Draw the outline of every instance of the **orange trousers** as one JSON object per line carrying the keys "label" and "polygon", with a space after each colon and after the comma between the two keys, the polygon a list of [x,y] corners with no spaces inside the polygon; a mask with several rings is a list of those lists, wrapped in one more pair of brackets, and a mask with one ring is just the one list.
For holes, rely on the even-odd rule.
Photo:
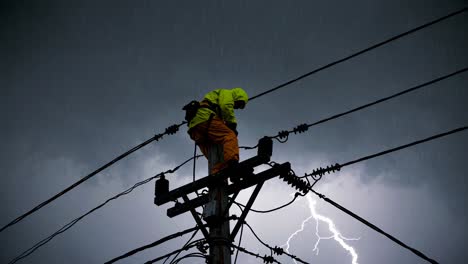
{"label": "orange trousers", "polygon": [[214,144],[218,144],[223,146],[223,162],[220,162],[214,165],[212,169],[211,174],[216,173],[223,169],[227,167],[229,161],[234,160],[239,161],[239,153],[238,140],[236,134],[229,128],[225,124],[219,117],[215,117],[210,121],[208,121],[201,123],[190,129],[189,133],[191,138],[195,141],[204,155],[208,158],[208,150],[210,146]]}

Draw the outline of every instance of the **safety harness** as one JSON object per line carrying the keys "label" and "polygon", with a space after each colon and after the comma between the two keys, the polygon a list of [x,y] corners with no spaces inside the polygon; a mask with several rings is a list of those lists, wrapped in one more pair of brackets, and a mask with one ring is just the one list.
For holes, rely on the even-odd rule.
{"label": "safety harness", "polygon": [[[185,116],[185,120],[189,123],[196,116],[198,109],[202,108],[206,108],[209,109],[221,117],[221,115],[220,106],[211,102],[207,100],[203,100],[201,103],[197,101],[193,100],[181,109],[186,111]],[[210,117],[209,122],[214,117],[214,113]]]}
{"label": "safety harness", "polygon": [[[182,109],[186,111],[185,116],[185,120],[187,121],[187,125],[189,125],[192,119],[196,116],[197,112],[200,108],[207,108],[215,112],[211,114],[208,120],[208,126],[207,124],[206,134],[205,138],[208,138],[209,129],[211,125],[212,120],[214,116],[221,112],[220,109],[219,105],[211,103],[211,102],[207,100],[203,100],[201,104],[200,102],[194,100],[189,103],[182,108]],[[191,131],[190,130],[186,132],[190,135]]]}

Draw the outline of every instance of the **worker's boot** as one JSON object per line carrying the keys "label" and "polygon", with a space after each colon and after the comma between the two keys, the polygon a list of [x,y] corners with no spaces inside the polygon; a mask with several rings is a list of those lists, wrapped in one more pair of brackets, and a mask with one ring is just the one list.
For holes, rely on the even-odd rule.
{"label": "worker's boot", "polygon": [[237,160],[229,160],[227,163],[227,165],[226,170],[232,183],[238,182],[240,180],[241,176],[241,174],[239,170],[238,171],[239,165],[239,161]]}
{"label": "worker's boot", "polygon": [[252,176],[254,172],[253,168],[251,167],[246,166],[234,159],[228,168],[229,172],[229,177],[232,183],[238,182],[242,180],[246,179]]}

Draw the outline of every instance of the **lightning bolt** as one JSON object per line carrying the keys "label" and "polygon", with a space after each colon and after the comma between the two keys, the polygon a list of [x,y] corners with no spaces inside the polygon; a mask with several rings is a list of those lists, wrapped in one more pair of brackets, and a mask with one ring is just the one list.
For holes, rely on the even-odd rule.
{"label": "lightning bolt", "polygon": [[[352,259],[352,264],[358,264],[357,260],[358,256],[354,248],[345,242],[347,241],[354,240],[358,240],[361,238],[349,238],[345,237],[339,232],[334,223],[330,218],[324,216],[317,213],[316,208],[316,201],[312,199],[310,192],[306,197],[308,202],[309,207],[311,214],[309,217],[302,221],[300,229],[297,230],[288,237],[287,242],[282,247],[286,246],[285,251],[289,253],[290,241],[296,236],[304,230],[306,223],[310,221],[313,217],[316,221],[315,229],[316,231],[317,240],[314,246],[313,250],[318,256],[319,252],[319,244],[322,239],[327,240],[332,238],[343,248],[351,255]],[[328,228],[332,235],[327,237],[320,236],[319,231],[319,222],[321,221],[328,225]],[[298,263],[294,260],[293,260],[296,264]]]}

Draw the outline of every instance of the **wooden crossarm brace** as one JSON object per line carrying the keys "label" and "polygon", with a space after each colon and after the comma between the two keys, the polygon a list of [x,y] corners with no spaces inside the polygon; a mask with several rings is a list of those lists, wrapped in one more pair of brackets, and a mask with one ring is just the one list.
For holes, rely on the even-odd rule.
{"label": "wooden crossarm brace", "polygon": [[[228,195],[238,192],[243,189],[251,187],[261,182],[266,181],[283,173],[288,173],[290,170],[290,164],[291,163],[288,162],[278,165],[277,165],[272,168],[251,176],[233,184],[229,185],[227,189]],[[179,204],[167,210],[167,215],[172,218],[173,217],[179,215],[188,211],[192,208],[195,208],[207,203],[209,200],[208,195],[204,194],[187,202],[183,204]]]}
{"label": "wooden crossarm brace", "polygon": [[[196,212],[194,208],[192,208],[190,209],[191,213],[204,236],[208,241],[209,238],[209,234],[199,216]],[[181,198],[183,198],[184,202],[187,202],[186,203],[190,201],[188,197],[185,195]]]}
{"label": "wooden crossarm brace", "polygon": [[236,235],[240,228],[244,222],[246,217],[252,206],[262,187],[265,181],[261,181],[263,182],[258,183],[250,198],[245,207],[240,217],[232,231],[230,238],[231,241],[234,241]]}
{"label": "wooden crossarm brace", "polygon": [[[230,176],[229,173],[222,172],[212,175],[207,176],[189,184],[180,187],[171,191],[166,194],[155,197],[155,204],[159,206],[168,202],[173,201],[183,196],[201,189],[205,188],[222,181],[226,179]],[[251,169],[255,167],[265,163],[269,161],[269,156],[256,156],[242,162],[238,164],[238,169]]]}

